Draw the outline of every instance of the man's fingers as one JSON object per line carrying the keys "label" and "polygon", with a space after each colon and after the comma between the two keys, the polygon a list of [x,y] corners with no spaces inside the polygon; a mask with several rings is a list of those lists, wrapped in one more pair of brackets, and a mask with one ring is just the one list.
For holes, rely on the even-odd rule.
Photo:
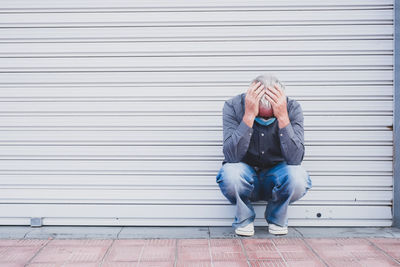
{"label": "man's fingers", "polygon": [[267,99],[271,104],[272,105],[274,106],[276,103],[273,99],[266,94],[265,96]]}
{"label": "man's fingers", "polygon": [[283,95],[283,92],[280,87],[276,84],[274,84],[274,86],[279,94],[282,95]]}
{"label": "man's fingers", "polygon": [[246,92],[250,93],[254,91],[257,87],[258,84],[259,86],[260,82],[257,83],[253,82],[248,89],[248,91]]}
{"label": "man's fingers", "polygon": [[261,99],[261,98],[265,93],[266,92],[264,88],[262,89],[264,90],[259,91],[257,94],[257,98],[258,100]]}
{"label": "man's fingers", "polygon": [[267,90],[266,93],[270,98],[274,100],[274,102],[278,102],[278,96],[274,94],[271,90]]}
{"label": "man's fingers", "polygon": [[264,94],[266,93],[262,93],[258,95],[256,99],[258,103],[260,100],[261,102],[262,97],[264,97]]}
{"label": "man's fingers", "polygon": [[258,87],[254,92],[254,96],[257,97],[258,95],[259,94],[264,91],[265,91],[264,85],[262,85]]}
{"label": "man's fingers", "polygon": [[269,91],[278,97],[280,97],[281,94],[280,93],[276,88],[272,87],[268,86],[270,87],[267,87],[267,91]]}

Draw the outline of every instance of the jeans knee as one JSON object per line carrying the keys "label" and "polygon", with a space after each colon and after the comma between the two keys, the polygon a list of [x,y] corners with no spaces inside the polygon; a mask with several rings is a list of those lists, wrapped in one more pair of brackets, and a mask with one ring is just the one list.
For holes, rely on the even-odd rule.
{"label": "jeans knee", "polygon": [[302,197],[307,192],[310,187],[311,189],[311,181],[308,174],[301,166],[297,165],[293,165],[289,167],[289,168],[287,184],[287,190],[289,194],[293,196],[292,198],[293,200],[294,201]]}
{"label": "jeans knee", "polygon": [[236,198],[236,194],[241,195],[247,195],[251,193],[254,188],[253,184],[254,180],[255,171],[251,169],[251,167],[244,163],[240,162],[238,163],[225,163],[221,168],[216,178],[216,181],[219,185],[221,191],[230,202],[234,203]]}
{"label": "jeans knee", "polygon": [[251,184],[254,182],[254,177],[256,174],[254,170],[248,165],[242,162],[238,162],[240,163],[225,163],[221,168],[217,176],[216,182],[218,183],[223,182],[227,184],[239,184],[242,182],[247,182]]}

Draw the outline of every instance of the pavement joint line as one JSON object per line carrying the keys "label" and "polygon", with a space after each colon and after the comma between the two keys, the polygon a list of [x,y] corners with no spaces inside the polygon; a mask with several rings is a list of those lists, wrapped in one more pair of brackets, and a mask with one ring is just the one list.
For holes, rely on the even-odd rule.
{"label": "pavement joint line", "polygon": [[247,253],[247,251],[244,247],[243,242],[242,244],[242,239],[240,238],[238,239],[240,244],[241,244],[242,250],[246,258],[247,263],[250,267],[251,266]]}
{"label": "pavement joint line", "polygon": [[325,266],[329,266],[329,264],[322,258],[320,256],[312,247],[306,240],[306,238],[301,238],[301,239],[305,244],[312,252]]}
{"label": "pavement joint line", "polygon": [[391,259],[393,259],[391,260],[398,264],[400,264],[400,262],[396,259],[392,257],[392,256],[387,253],[386,252],[386,251],[382,249],[373,242],[368,238],[365,238],[370,244],[383,254],[387,257]]}
{"label": "pavement joint line", "polygon": [[116,238],[118,241],[119,237],[119,236],[122,231],[124,227],[122,226],[119,232],[117,233]]}
{"label": "pavement joint line", "polygon": [[100,267],[103,266],[104,261],[106,258],[109,252],[110,252],[113,245],[115,241],[115,240],[116,239],[112,240],[111,244],[108,248],[105,254],[104,254],[102,259],[100,263]]}
{"label": "pavement joint line", "polygon": [[142,246],[142,248],[140,254],[138,258],[137,266],[139,266],[139,264],[141,261],[142,256],[143,254],[144,248],[145,248],[147,244],[146,245],[146,240],[145,242]]}
{"label": "pavement joint line", "polygon": [[46,247],[48,246],[48,244],[54,239],[47,239],[47,240],[46,244],[39,249],[24,265],[25,266],[29,265],[34,258]]}
{"label": "pavement joint line", "polygon": [[31,229],[25,233],[22,239],[25,239],[28,234],[34,230],[35,229]]}
{"label": "pavement joint line", "polygon": [[213,259],[211,251],[211,247],[210,242],[211,244],[210,238],[208,238],[208,245],[209,251],[211,262],[211,267],[214,267]]}
{"label": "pavement joint line", "polygon": [[285,265],[289,267],[289,266],[286,260],[283,256],[280,251],[276,245],[275,241],[273,240],[275,239],[270,238],[272,239],[270,239],[276,250],[285,264]]}
{"label": "pavement joint line", "polygon": [[298,232],[302,239],[303,237],[304,239],[304,236],[302,232],[300,231],[295,227],[293,227],[293,230],[297,232],[297,234]]}
{"label": "pavement joint line", "polygon": [[178,266],[177,265],[178,257],[178,240],[180,239],[175,239],[175,252],[174,267]]}

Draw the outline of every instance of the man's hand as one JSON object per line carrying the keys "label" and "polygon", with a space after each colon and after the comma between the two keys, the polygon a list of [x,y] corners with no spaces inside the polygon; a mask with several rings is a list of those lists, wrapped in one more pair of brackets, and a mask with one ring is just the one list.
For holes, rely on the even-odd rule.
{"label": "man's hand", "polygon": [[290,122],[287,110],[287,104],[286,97],[283,91],[279,88],[277,84],[274,84],[274,87],[267,87],[266,94],[265,96],[272,106],[274,115],[278,120],[279,126],[279,128],[283,128],[287,126]]}
{"label": "man's hand", "polygon": [[243,119],[246,124],[250,127],[252,127],[254,122],[255,117],[258,115],[259,111],[259,104],[261,97],[265,94],[265,90],[264,85],[260,83],[262,82],[255,83],[253,82],[248,89],[246,94],[245,101],[245,113]]}

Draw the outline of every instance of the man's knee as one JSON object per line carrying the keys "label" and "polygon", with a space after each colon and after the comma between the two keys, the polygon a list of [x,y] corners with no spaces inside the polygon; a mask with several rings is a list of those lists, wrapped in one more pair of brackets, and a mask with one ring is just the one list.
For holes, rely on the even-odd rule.
{"label": "man's knee", "polygon": [[241,162],[237,162],[239,163],[225,163],[221,168],[217,176],[216,180],[217,184],[222,182],[228,184],[238,184],[246,181],[251,184],[254,182],[254,178],[255,172],[250,166],[245,163]]}
{"label": "man's knee", "polygon": [[248,165],[244,163],[240,162],[238,163],[225,163],[221,168],[216,178],[216,182],[218,183],[222,193],[231,203],[235,203],[236,195],[250,195],[253,189],[254,177],[256,174],[254,170]]}
{"label": "man's knee", "polygon": [[299,199],[307,193],[308,189],[312,186],[310,177],[306,170],[301,166],[299,165],[288,165],[287,168],[288,168],[287,179],[287,188],[288,192],[292,197],[292,201],[295,201]]}

